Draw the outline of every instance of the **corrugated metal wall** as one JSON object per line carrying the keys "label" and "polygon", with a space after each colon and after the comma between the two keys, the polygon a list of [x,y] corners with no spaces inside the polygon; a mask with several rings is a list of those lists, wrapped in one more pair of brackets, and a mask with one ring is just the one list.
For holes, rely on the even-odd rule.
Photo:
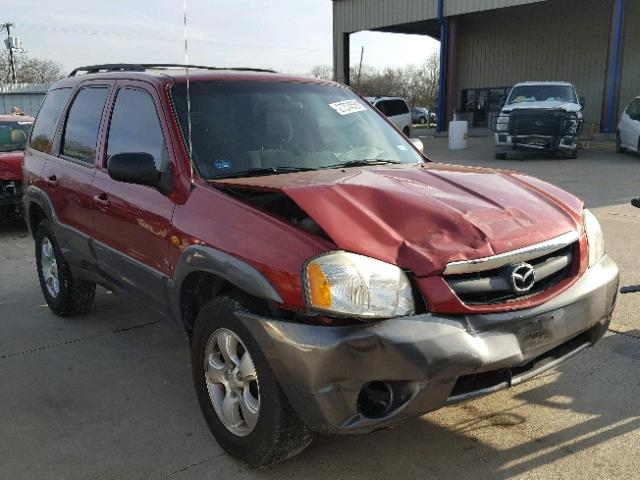
{"label": "corrugated metal wall", "polygon": [[[579,95],[586,97],[585,117],[588,122],[595,121],[598,129],[600,124],[609,37],[612,0],[548,0],[543,8],[533,5],[463,16],[459,17],[457,53],[458,57],[457,91],[466,88],[509,86],[525,80],[560,80],[572,82],[576,85]],[[568,28],[568,21],[574,28]]]}
{"label": "corrugated metal wall", "polygon": [[544,0],[445,0],[445,16],[451,16],[494,9],[502,8],[539,2]]}
{"label": "corrugated metal wall", "polygon": [[50,85],[48,84],[6,84],[0,86],[0,114],[10,114],[13,107],[18,107],[28,115],[35,116],[44,97]]}
{"label": "corrugated metal wall", "polygon": [[627,0],[626,5],[625,16],[623,54],[623,61],[620,96],[620,113],[630,100],[640,95],[640,1],[636,0]]}
{"label": "corrugated metal wall", "polygon": [[[334,0],[333,4],[334,14],[334,28],[341,32],[353,32],[407,23],[429,20],[437,18],[437,0]],[[461,14],[538,2],[543,0],[445,0],[445,15],[449,16]]]}
{"label": "corrugated metal wall", "polygon": [[334,0],[333,4],[334,24],[334,31],[345,32],[353,32],[370,29],[437,18],[437,0]]}

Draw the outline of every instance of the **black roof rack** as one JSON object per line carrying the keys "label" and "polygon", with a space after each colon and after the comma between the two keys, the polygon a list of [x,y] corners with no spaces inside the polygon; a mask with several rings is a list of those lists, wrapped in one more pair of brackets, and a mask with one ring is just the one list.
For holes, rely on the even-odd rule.
{"label": "black roof rack", "polygon": [[272,73],[278,73],[273,70],[241,67],[237,68],[227,67],[217,67],[196,65],[174,64],[100,64],[102,65],[85,66],[76,68],[69,74],[69,78],[75,76],[80,72],[84,72],[87,74],[103,72],[143,72],[150,69],[167,69],[182,68],[199,69],[220,71],[225,70]]}

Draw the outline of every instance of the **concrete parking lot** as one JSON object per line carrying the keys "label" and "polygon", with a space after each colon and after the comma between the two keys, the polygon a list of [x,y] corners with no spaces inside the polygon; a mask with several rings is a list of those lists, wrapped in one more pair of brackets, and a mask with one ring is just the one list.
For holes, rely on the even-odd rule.
{"label": "concrete parking lot", "polygon": [[[507,478],[566,479],[640,478],[637,464],[640,436],[640,293],[620,296],[610,331],[598,345],[524,385],[409,421],[395,429],[360,437],[319,438],[307,451],[284,464],[260,472],[241,467],[221,451],[201,417],[190,380],[189,351],[185,340],[138,306],[100,289],[93,314],[64,319],[55,317],[45,305],[37,281],[32,241],[22,224],[0,225],[0,479],[221,479],[226,478],[295,479],[449,479]],[[632,155],[616,155],[610,145],[596,145],[581,152],[578,160],[540,159],[495,161],[490,138],[470,138],[467,151],[448,152],[446,138],[424,138],[426,151],[436,161],[525,171],[559,185],[583,197],[602,222],[608,251],[620,264],[622,285],[640,285],[640,245],[640,212],[629,205],[629,199],[640,192],[640,159]]]}

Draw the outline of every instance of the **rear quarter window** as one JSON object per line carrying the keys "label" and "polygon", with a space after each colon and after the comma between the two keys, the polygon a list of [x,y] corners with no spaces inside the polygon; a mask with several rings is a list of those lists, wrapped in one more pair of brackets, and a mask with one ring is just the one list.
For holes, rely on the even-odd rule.
{"label": "rear quarter window", "polygon": [[63,109],[66,104],[71,93],[71,88],[62,88],[49,91],[42,104],[33,127],[31,135],[30,146],[39,151],[46,152],[50,152],[58,120]]}
{"label": "rear quarter window", "polygon": [[400,115],[407,114],[409,113],[409,109],[405,101],[400,100],[396,100],[392,103],[394,103],[394,107],[395,115]]}

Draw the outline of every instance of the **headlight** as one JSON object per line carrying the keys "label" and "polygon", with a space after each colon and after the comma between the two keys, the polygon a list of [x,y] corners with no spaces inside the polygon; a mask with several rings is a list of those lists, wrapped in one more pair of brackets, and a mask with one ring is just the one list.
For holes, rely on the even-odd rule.
{"label": "headlight", "polygon": [[306,262],[303,273],[307,305],[313,309],[338,315],[374,318],[386,318],[414,314],[414,302],[410,283],[406,274],[399,267],[365,256],[341,251],[329,253]]}
{"label": "headlight", "polygon": [[605,254],[604,241],[601,226],[596,218],[588,209],[584,209],[583,214],[583,221],[588,243],[589,267],[593,266],[603,258]]}
{"label": "headlight", "polygon": [[509,127],[509,116],[505,115],[499,115],[497,119],[496,126],[496,130],[500,132],[508,131]]}

